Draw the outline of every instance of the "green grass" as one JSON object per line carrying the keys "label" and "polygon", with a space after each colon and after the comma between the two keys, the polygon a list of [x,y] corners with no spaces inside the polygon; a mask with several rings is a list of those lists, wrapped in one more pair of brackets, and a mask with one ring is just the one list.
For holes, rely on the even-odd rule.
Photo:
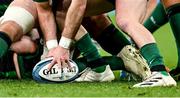
{"label": "green grass", "polygon": [[146,88],[132,88],[132,86],[134,83],[135,82],[116,81],[115,81],[111,83],[76,83],[56,84],[39,84],[31,80],[24,80],[20,81],[16,80],[0,80],[0,96],[7,97],[5,96],[11,97],[9,96],[20,97],[59,97],[57,96],[67,97],[71,96],[76,97],[96,97],[100,96],[103,97],[107,97],[130,96],[128,97],[137,96],[135,97],[141,96],[145,97],[146,96],[167,97],[175,97],[180,96],[180,87],[166,87]]}
{"label": "green grass", "polygon": [[[105,97],[118,97],[122,96],[127,97],[133,96],[140,97],[152,96],[161,97],[176,97],[180,96],[180,82],[178,82],[178,86],[176,87],[165,87],[145,88],[132,88],[133,84],[137,82],[133,82],[121,81],[117,79],[114,81],[110,83],[75,83],[55,84],[39,84],[32,80],[5,80],[1,79],[0,82],[0,97],[12,97],[10,96],[17,97],[59,97],[57,96],[67,97],[71,96],[76,97],[100,97],[98,96]],[[172,33],[170,29],[169,24],[168,24],[164,26],[160,29],[161,30],[156,31],[155,36],[156,39],[161,52],[164,57],[166,65],[171,68],[175,67],[177,62],[177,53],[175,44]],[[116,73],[116,77],[118,78],[119,73],[118,71],[114,73]],[[104,55],[106,54],[103,50],[102,54]]]}

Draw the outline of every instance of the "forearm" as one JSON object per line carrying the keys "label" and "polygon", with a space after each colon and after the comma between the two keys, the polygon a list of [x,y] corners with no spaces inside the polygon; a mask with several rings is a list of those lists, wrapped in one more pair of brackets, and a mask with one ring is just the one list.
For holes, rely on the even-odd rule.
{"label": "forearm", "polygon": [[36,3],[38,14],[39,23],[44,36],[45,42],[46,40],[46,45],[49,50],[58,46],[58,44],[56,36],[56,26],[54,16],[51,10],[51,7],[50,7],[48,2],[45,2],[41,3]]}
{"label": "forearm", "polygon": [[82,18],[83,20],[85,9],[86,11],[86,6],[87,0],[72,0],[72,2],[70,6],[68,11],[67,12],[65,23],[64,29],[62,33],[62,37],[63,36],[67,38],[74,39],[75,36],[81,24]]}
{"label": "forearm", "polygon": [[37,7],[38,15],[39,23],[44,36],[44,38],[46,41],[54,39],[56,39],[56,26],[54,16],[51,10],[51,7],[49,6],[50,7],[46,7],[43,5],[38,4],[41,5]]}

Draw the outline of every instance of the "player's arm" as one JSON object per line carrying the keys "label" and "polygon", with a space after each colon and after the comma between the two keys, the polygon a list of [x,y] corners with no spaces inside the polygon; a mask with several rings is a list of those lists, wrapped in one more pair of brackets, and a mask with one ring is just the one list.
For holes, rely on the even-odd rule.
{"label": "player's arm", "polygon": [[50,49],[56,47],[57,47],[58,43],[57,44],[56,33],[56,28],[55,19],[50,5],[49,4],[48,0],[34,0],[37,8],[38,14],[39,23],[45,39],[46,40],[46,44],[49,50]]}
{"label": "player's arm", "polygon": [[71,4],[67,12],[65,23],[64,29],[62,33],[62,36],[70,39],[74,39],[75,36],[81,24],[82,18],[83,20],[85,9],[86,11],[86,6],[87,0],[72,0]]}
{"label": "player's arm", "polygon": [[67,12],[65,23],[64,30],[63,30],[61,38],[59,42],[59,46],[58,47],[53,50],[55,51],[50,51],[48,55],[54,57],[54,58],[50,65],[49,64],[49,68],[50,68],[57,62],[59,66],[60,67],[66,64],[65,63],[70,66],[69,61],[69,49],[71,46],[72,41],[74,38],[79,28],[83,17],[84,17],[84,13],[86,8],[86,4],[87,0],[72,0],[71,4]]}

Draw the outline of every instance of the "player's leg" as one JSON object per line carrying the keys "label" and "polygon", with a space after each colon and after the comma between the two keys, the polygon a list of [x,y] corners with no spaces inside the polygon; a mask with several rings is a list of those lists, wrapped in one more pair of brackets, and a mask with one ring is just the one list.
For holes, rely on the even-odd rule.
{"label": "player's leg", "polygon": [[178,50],[178,62],[177,66],[175,70],[171,71],[171,74],[174,76],[178,75],[180,72],[180,47],[179,49],[180,45],[180,1],[178,0],[162,0],[163,3],[167,13],[170,24],[175,38],[176,43]]}
{"label": "player's leg", "polygon": [[[110,81],[114,79],[114,76],[111,70],[107,64],[104,60],[100,55],[99,52],[96,47],[93,43],[91,38],[90,37],[88,33],[86,33],[84,34],[85,31],[84,30],[82,31],[77,33],[76,37],[75,37],[77,41],[76,40],[75,46],[81,53],[82,54],[84,58],[86,58],[88,64],[86,65],[92,69],[93,70],[89,70],[89,72],[85,72],[89,74],[86,74],[86,78],[79,78],[75,81],[87,81],[91,80],[92,81]],[[96,67],[100,65],[103,65],[99,67]],[[98,75],[100,77],[98,77],[94,77]],[[103,78],[101,77],[103,76],[107,76]],[[93,66],[95,67],[97,68],[93,68]],[[103,79],[98,80],[100,79],[99,78]],[[81,28],[80,29],[81,31]],[[104,75],[105,74],[107,75]]]}
{"label": "player's leg", "polygon": [[[130,0],[116,0],[116,21],[119,27],[120,28],[130,36],[135,42],[138,46],[140,48],[146,44],[149,43],[154,43],[155,41],[153,37],[150,33],[141,23],[144,17],[146,10],[146,5],[147,1],[145,0],[140,0],[136,1]],[[125,9],[126,6],[129,9]],[[131,6],[133,7],[130,7]],[[141,35],[143,36],[140,36]]]}
{"label": "player's leg", "polygon": [[104,50],[113,55],[117,55],[122,49],[124,46],[132,44],[130,42],[121,31],[116,28],[114,24],[112,24],[112,23],[107,16],[103,15],[99,15],[97,16],[87,17],[83,20],[83,24],[92,37],[97,41]]}
{"label": "player's leg", "polygon": [[[117,23],[120,28],[131,36],[140,49],[140,51],[143,56],[147,61],[152,72],[152,76],[153,76],[146,80],[152,79],[153,81],[153,77],[156,77],[154,78],[161,76],[162,78],[158,80],[157,78],[157,81],[159,82],[153,82],[150,84],[145,81],[141,83],[134,86],[135,87],[154,86],[161,86],[166,85],[164,86],[176,85],[176,83],[170,75],[166,72],[162,56],[160,55],[159,50],[153,36],[151,34],[141,23],[141,19],[143,19],[143,13],[145,13],[146,5],[147,1],[145,0],[135,0],[137,1],[131,0],[116,0],[116,17]],[[168,80],[164,82],[161,82],[165,80]],[[168,81],[170,79],[173,81]],[[127,8],[129,9],[124,9]]]}
{"label": "player's leg", "polygon": [[[36,9],[32,1],[30,0],[25,0],[21,1],[15,0],[15,1],[11,3],[11,4],[6,11],[1,20],[0,33],[0,57],[2,57],[6,53],[12,42],[15,42],[19,40],[22,36],[22,35],[26,33],[30,30],[31,30],[34,25],[34,24],[36,17]],[[17,14],[18,13],[20,14]],[[21,18],[22,17],[24,18]]]}
{"label": "player's leg", "polygon": [[[168,22],[168,15],[167,15],[163,6],[162,3],[159,2],[157,6],[150,17],[145,21],[144,26],[152,33],[156,30],[163,25]],[[180,46],[178,40],[178,35],[177,37],[175,32],[174,31],[174,35],[177,40],[175,40],[176,42],[178,53],[178,60],[177,68],[176,68],[171,71],[170,70],[170,74],[174,76],[177,78],[174,78],[178,80],[178,77],[176,77],[179,73],[180,71],[180,67],[178,65],[180,65],[180,56],[179,58],[180,53],[179,50],[180,52],[179,48]]]}
{"label": "player's leg", "polygon": [[[112,54],[112,55],[116,55],[122,58],[127,60],[123,62],[126,64],[122,64],[128,69],[130,69],[127,71],[130,71],[141,76],[144,79],[148,76],[149,70],[144,70],[141,68],[148,67],[146,63],[143,58],[142,59],[139,53],[138,53],[136,49],[135,49],[131,46],[127,46],[131,44],[129,40],[124,36],[124,34],[117,29],[105,15],[98,15],[100,16],[96,16],[85,18],[84,22],[83,22],[87,29],[93,37],[102,47],[104,50]],[[136,67],[138,69],[140,69],[135,71]],[[132,51],[127,51],[130,50]],[[127,61],[128,58],[128,63]],[[117,65],[119,65],[118,63]],[[132,67],[134,68],[131,68]]]}
{"label": "player's leg", "polygon": [[160,0],[159,0],[149,0],[147,5],[147,9],[146,14],[143,20],[143,24],[146,19],[147,21],[147,17],[148,19],[149,17],[155,8],[159,1],[160,3]]}
{"label": "player's leg", "polygon": [[[92,61],[97,60],[100,58],[101,58],[101,57],[97,49],[93,43],[92,42],[91,38],[87,32],[84,28],[84,27],[81,26],[75,38],[76,40],[76,44],[75,42],[76,49],[77,47],[85,58],[86,58],[87,62],[91,63],[90,62]],[[56,19],[58,24],[58,26],[61,30],[64,26],[64,21],[65,13],[60,11],[58,11],[56,15]],[[94,62],[94,64],[98,63],[99,62]],[[99,65],[95,65],[91,64],[94,66],[98,66]],[[104,70],[103,68],[102,71]]]}
{"label": "player's leg", "polygon": [[144,22],[144,26],[152,33],[154,32],[163,25],[168,22],[168,18],[163,6],[161,2],[159,2],[154,10],[148,19]]}
{"label": "player's leg", "polygon": [[[125,67],[122,59],[116,56],[102,56],[102,57],[109,65],[112,71],[113,69],[113,71],[116,70],[126,70],[126,68]],[[88,64],[85,58],[78,58],[74,60],[77,64],[80,70],[81,73],[84,69],[86,69]]]}
{"label": "player's leg", "polygon": [[[99,73],[108,72],[104,70],[108,69],[104,66],[102,65],[107,65],[102,58],[99,53],[97,49],[93,43],[92,42],[91,38],[85,29],[81,26],[75,38],[76,40],[75,44],[75,48],[77,48],[86,60],[88,63],[87,67],[90,67],[93,69],[94,73],[101,74]],[[61,30],[62,29],[64,24],[64,16],[65,16],[63,12],[59,12],[58,10],[56,17],[57,15],[57,20],[58,26]],[[111,77],[106,81],[110,81],[114,79],[114,75],[113,75],[112,71],[110,71],[111,73]],[[86,81],[96,81],[96,78],[93,79],[95,80],[86,79]],[[94,68],[92,67],[96,67],[97,68]],[[96,66],[101,66],[99,67]]]}
{"label": "player's leg", "polygon": [[[92,4],[91,7],[92,9]],[[102,0],[98,0],[100,1]],[[131,50],[130,48],[129,50]],[[89,6],[89,8],[90,8],[90,7]],[[88,12],[87,11],[87,13],[88,13]],[[126,52],[127,52],[127,51],[126,50]],[[134,53],[134,52],[133,51],[133,53]],[[134,56],[134,55],[133,54],[133,56]]]}
{"label": "player's leg", "polygon": [[[117,22],[120,27],[121,28],[130,35],[139,47],[145,46],[149,48],[149,46],[154,49],[150,49],[150,50],[154,50],[151,52],[154,52],[147,57],[148,53],[144,53],[149,64],[152,58],[151,57],[156,60],[152,63],[158,65],[163,63],[162,57],[160,55],[157,46],[153,37],[150,32],[146,29],[144,27],[140,22],[143,20],[144,16],[141,14],[145,11],[146,3],[144,5],[145,0],[135,1],[132,0],[128,1],[126,0],[122,2],[121,0],[117,0],[116,3],[116,12],[117,12],[116,16],[118,16],[117,21]],[[160,65],[162,68],[162,70],[165,70],[164,65]],[[123,7],[128,8],[128,12],[127,14],[127,9],[123,9],[125,8]],[[137,32],[141,34],[139,34],[137,36]],[[117,6],[121,7],[123,8],[118,8],[119,7]],[[158,59],[157,61],[156,59],[157,57]],[[123,6],[118,6],[120,5],[122,5]],[[146,44],[148,44],[149,45],[144,45]],[[150,67],[152,67],[151,65]],[[145,32],[147,33],[144,33]],[[142,34],[144,35],[141,35]],[[146,48],[145,49],[146,51]],[[155,54],[155,57],[154,55]],[[155,52],[154,51],[155,50]]]}
{"label": "player's leg", "polygon": [[[127,61],[133,63],[131,64],[129,63],[124,64],[129,66],[125,66],[128,70],[129,71],[139,75],[141,78],[145,79],[147,75],[148,71],[150,73],[147,69],[147,74],[146,71],[141,72],[141,74],[137,73],[140,72],[138,71],[143,69],[141,68],[148,67],[143,65],[147,65],[137,52],[133,51],[134,50],[136,50],[132,47],[130,46],[126,46],[131,44],[129,40],[117,29],[105,15],[97,15],[99,16],[86,17],[83,22],[84,25],[89,32],[91,32],[90,34],[92,35],[94,39],[98,41],[98,42],[102,47],[104,49],[108,52],[112,54],[112,55],[123,54],[123,57],[119,55],[117,55],[123,58],[129,59],[129,61]],[[115,65],[125,65],[116,60],[118,59],[115,59],[113,64],[118,63]],[[138,70],[134,71],[135,70],[133,69],[137,67],[140,70],[136,71]],[[133,68],[129,68],[133,66],[134,66]],[[136,58],[132,57],[135,56],[136,56]],[[132,51],[128,51],[128,50],[132,50]],[[130,55],[132,56],[129,56]],[[118,64],[119,63],[121,64]]]}

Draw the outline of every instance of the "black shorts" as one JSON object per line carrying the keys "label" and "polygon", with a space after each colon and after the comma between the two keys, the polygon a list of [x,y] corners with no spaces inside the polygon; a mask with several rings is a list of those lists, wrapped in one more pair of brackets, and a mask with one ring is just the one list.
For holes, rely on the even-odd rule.
{"label": "black shorts", "polygon": [[[115,5],[115,0],[107,0],[110,2],[114,5]],[[146,0],[148,1],[150,0]]]}
{"label": "black shorts", "polygon": [[107,0],[110,2],[114,5],[115,5],[115,0]]}

